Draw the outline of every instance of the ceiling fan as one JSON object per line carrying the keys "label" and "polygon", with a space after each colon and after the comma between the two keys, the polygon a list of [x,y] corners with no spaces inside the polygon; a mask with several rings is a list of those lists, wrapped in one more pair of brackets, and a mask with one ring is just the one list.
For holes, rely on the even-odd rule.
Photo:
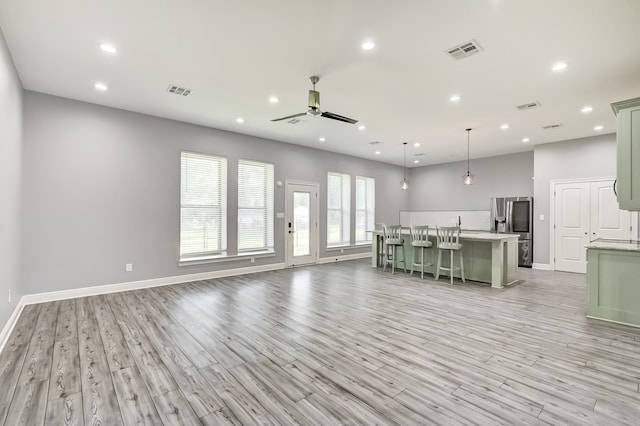
{"label": "ceiling fan", "polygon": [[319,80],[319,76],[311,76],[310,79],[313,85],[313,89],[309,91],[308,110],[305,112],[270,120],[274,122],[285,120],[307,115],[314,116],[320,115],[323,117],[332,119],[351,124],[355,124],[359,121],[357,120],[336,114],[329,112],[324,112],[320,110],[320,93],[315,90],[315,85]]}

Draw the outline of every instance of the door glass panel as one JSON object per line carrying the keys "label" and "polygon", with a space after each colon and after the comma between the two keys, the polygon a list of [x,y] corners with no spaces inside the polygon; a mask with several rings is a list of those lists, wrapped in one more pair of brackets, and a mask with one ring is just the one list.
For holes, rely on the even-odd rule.
{"label": "door glass panel", "polygon": [[293,230],[295,231],[293,235],[293,256],[305,256],[309,255],[311,251],[309,235],[310,215],[310,193],[306,192],[294,192],[293,197],[294,204],[293,219]]}
{"label": "door glass panel", "polygon": [[513,204],[512,218],[513,220],[512,228],[513,232],[522,232],[526,233],[530,232],[529,215],[529,201],[514,201]]}

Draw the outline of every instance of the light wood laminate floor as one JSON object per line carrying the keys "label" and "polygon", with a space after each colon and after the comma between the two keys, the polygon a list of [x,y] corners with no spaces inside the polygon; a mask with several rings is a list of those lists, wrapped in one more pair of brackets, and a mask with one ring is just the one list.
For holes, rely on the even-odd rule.
{"label": "light wood laminate floor", "polygon": [[593,424],[597,425],[640,424],[640,330],[585,318],[586,282],[584,275],[520,269],[521,282],[501,291],[473,283],[449,285],[444,276],[440,281],[370,268],[368,259],[255,274],[26,306],[0,357],[0,422],[8,425],[71,424],[187,424],[278,424],[325,425],[350,424],[483,424]]}

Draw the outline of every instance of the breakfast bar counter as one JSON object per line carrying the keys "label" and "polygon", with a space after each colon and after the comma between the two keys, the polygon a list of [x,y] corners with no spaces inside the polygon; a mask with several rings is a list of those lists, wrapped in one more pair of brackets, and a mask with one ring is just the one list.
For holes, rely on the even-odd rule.
{"label": "breakfast bar counter", "polygon": [[[463,246],[462,253],[464,259],[465,279],[488,283],[494,288],[500,288],[517,281],[518,265],[518,234],[493,233],[486,231],[469,231],[461,230],[460,235],[460,242]],[[383,231],[374,231],[372,245],[372,266],[377,267],[382,265],[381,251],[383,242]],[[409,270],[413,259],[413,250],[408,227],[403,231],[404,247],[407,259],[407,270]],[[429,238],[433,245],[431,249],[433,257],[431,261],[434,265],[433,267],[425,267],[425,272],[433,273],[437,259],[436,232],[435,228],[429,232]],[[459,272],[454,275],[459,278]],[[428,254],[425,254],[426,263]]]}

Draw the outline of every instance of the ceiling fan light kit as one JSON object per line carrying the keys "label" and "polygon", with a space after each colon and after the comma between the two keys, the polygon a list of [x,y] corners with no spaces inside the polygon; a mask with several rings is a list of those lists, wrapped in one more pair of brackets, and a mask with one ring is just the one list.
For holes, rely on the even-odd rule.
{"label": "ceiling fan light kit", "polygon": [[308,103],[308,108],[306,112],[296,114],[270,120],[274,122],[286,120],[307,115],[312,116],[320,116],[350,124],[354,124],[358,122],[358,120],[329,112],[323,112],[320,107],[320,92],[315,90],[315,85],[319,80],[319,76],[311,76],[310,78],[313,88],[309,90]]}

